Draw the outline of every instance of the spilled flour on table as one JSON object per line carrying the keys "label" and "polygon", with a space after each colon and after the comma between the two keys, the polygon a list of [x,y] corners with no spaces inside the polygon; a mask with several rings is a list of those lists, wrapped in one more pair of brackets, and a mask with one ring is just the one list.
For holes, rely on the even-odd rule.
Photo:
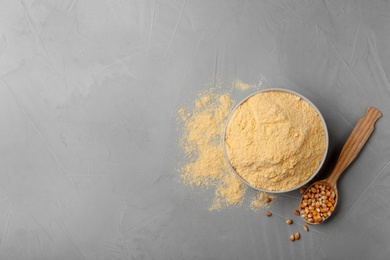
{"label": "spilled flour on table", "polygon": [[254,211],[258,211],[261,209],[265,209],[269,207],[271,203],[267,203],[265,199],[270,198],[272,203],[276,197],[276,196],[263,192],[258,192],[256,196],[252,199],[250,206],[250,208]]}
{"label": "spilled flour on table", "polygon": [[[223,84],[206,90],[200,93],[196,99],[187,107],[178,110],[178,124],[181,129],[180,145],[183,159],[179,168],[180,178],[183,183],[192,187],[211,188],[215,190],[209,210],[220,210],[234,205],[240,207],[243,203],[247,188],[237,177],[232,171],[225,160],[223,146],[223,135],[226,121],[233,108],[234,102],[231,97],[231,91],[224,91]],[[265,199],[271,195],[259,191],[257,196],[253,198],[249,208],[254,210],[266,207]],[[244,91],[250,89],[259,88],[239,81],[232,82],[232,90]]]}

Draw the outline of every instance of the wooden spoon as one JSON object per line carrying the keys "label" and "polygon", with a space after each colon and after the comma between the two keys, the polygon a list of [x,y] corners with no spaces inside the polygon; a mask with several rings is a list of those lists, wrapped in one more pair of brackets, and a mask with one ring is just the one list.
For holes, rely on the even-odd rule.
{"label": "wooden spoon", "polygon": [[[317,224],[321,223],[329,217],[336,207],[338,199],[337,185],[337,181],[340,176],[356,157],[366,142],[373,131],[375,122],[383,115],[381,113],[377,108],[369,107],[364,117],[360,119],[343,147],[336,163],[335,167],[329,177],[323,180],[318,181],[314,183],[308,188],[307,188],[300,201],[300,212],[303,219],[309,224]],[[312,203],[313,200],[317,202],[317,205]],[[311,207],[308,212],[309,205]],[[318,213],[314,213],[315,210]]]}

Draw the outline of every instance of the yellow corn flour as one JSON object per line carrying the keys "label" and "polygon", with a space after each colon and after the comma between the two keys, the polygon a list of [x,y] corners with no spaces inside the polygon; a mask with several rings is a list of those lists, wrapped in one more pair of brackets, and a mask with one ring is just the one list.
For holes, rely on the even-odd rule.
{"label": "yellow corn flour", "polygon": [[235,111],[229,121],[225,138],[227,155],[231,164],[237,173],[252,186],[266,190],[279,191],[290,190],[307,181],[319,166],[324,156],[326,145],[324,128],[320,117],[310,104],[296,95],[281,91],[265,91],[254,95],[241,104]]}
{"label": "yellow corn flour", "polygon": [[[232,171],[225,159],[223,148],[223,134],[227,119],[232,110],[233,101],[229,92],[223,92],[223,86],[215,88],[211,88],[199,94],[198,98],[188,107],[179,109],[179,118],[178,122],[181,132],[180,141],[180,145],[183,151],[181,164],[179,170],[181,179],[186,185],[208,188],[212,187],[215,190],[209,210],[218,210],[233,205],[242,205],[247,188],[237,177]],[[252,200],[259,201],[250,208],[262,208],[266,206],[263,202],[266,196],[258,196]],[[244,83],[237,84],[233,83],[233,88],[237,85],[236,89],[241,91]]]}

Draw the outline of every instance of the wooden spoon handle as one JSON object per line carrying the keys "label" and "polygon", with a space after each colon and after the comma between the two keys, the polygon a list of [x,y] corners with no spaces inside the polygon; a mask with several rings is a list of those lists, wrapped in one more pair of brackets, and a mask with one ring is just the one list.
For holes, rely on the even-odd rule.
{"label": "wooden spoon handle", "polygon": [[350,164],[357,156],[360,151],[366,142],[373,131],[375,122],[382,116],[381,112],[377,108],[369,107],[365,116],[359,120],[359,121],[344,145],[339,156],[334,169],[331,174],[328,178],[328,182],[333,186],[335,186],[338,179],[341,174]]}

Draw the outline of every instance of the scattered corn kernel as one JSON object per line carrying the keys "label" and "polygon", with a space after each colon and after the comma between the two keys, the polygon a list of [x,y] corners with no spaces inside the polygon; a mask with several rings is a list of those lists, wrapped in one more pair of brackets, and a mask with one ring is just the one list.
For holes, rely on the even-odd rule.
{"label": "scattered corn kernel", "polygon": [[293,235],[290,236],[290,241],[294,241],[295,240],[295,236]]}
{"label": "scattered corn kernel", "polygon": [[268,218],[269,217],[273,214],[271,212],[267,211],[266,210],[265,214]]}
{"label": "scattered corn kernel", "polygon": [[304,225],[303,224],[303,228],[307,233],[309,230],[308,226]]}
{"label": "scattered corn kernel", "polygon": [[289,219],[285,222],[289,225],[290,225],[294,222],[290,219]]}
{"label": "scattered corn kernel", "polygon": [[267,197],[265,201],[267,203],[269,203],[273,200],[269,197]]}
{"label": "scattered corn kernel", "polygon": [[300,238],[300,234],[299,233],[295,233],[294,236],[295,240],[299,240]]}
{"label": "scattered corn kernel", "polygon": [[294,214],[298,216],[300,215],[300,212],[298,210],[294,210]]}

